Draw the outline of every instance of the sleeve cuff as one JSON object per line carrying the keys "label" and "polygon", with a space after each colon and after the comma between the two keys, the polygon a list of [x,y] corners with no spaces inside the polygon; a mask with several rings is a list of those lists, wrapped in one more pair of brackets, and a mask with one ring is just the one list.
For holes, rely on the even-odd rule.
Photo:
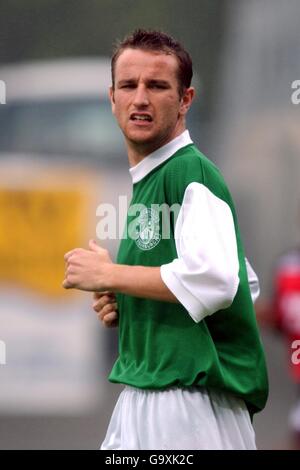
{"label": "sleeve cuff", "polygon": [[160,268],[161,278],[168,288],[183,306],[188,312],[192,319],[197,323],[201,321],[207,314],[198,299],[197,299],[187,290],[183,286],[177,278],[173,271],[172,272],[171,265],[175,262],[173,261],[172,263],[163,265]]}

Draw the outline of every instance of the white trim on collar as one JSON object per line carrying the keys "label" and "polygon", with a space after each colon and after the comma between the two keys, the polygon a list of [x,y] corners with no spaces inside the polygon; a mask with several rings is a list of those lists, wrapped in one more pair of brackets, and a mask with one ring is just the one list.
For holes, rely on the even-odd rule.
{"label": "white trim on collar", "polygon": [[190,137],[189,131],[185,130],[184,132],[174,139],[147,156],[143,160],[133,167],[129,169],[132,178],[133,184],[137,183],[142,179],[156,167],[168,159],[173,155],[181,148],[193,143]]}

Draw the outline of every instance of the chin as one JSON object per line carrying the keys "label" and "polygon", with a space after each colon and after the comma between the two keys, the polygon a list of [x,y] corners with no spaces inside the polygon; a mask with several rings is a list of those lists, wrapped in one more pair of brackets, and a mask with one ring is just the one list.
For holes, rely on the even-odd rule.
{"label": "chin", "polygon": [[128,133],[126,136],[126,137],[130,142],[138,144],[142,144],[145,143],[145,144],[157,141],[159,141],[159,137],[158,136],[154,136],[150,134],[147,132],[143,131],[143,132],[132,133]]}

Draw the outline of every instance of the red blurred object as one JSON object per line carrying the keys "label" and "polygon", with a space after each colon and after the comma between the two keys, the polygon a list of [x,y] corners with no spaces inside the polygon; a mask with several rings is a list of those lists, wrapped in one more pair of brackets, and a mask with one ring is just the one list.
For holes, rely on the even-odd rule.
{"label": "red blurred object", "polygon": [[277,264],[274,279],[274,307],[275,321],[276,325],[286,338],[289,350],[289,358],[290,370],[292,378],[295,382],[300,383],[300,249],[294,249],[281,257]]}

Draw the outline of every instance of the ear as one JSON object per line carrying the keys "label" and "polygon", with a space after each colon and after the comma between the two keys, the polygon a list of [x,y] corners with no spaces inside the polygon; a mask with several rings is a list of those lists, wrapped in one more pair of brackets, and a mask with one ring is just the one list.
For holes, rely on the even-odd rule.
{"label": "ear", "polygon": [[180,108],[180,115],[186,115],[191,105],[195,95],[195,89],[192,87],[190,87],[185,90],[183,95],[181,99]]}
{"label": "ear", "polygon": [[115,114],[115,104],[114,93],[114,89],[112,85],[109,89],[109,96],[111,104],[112,109],[112,113]]}

